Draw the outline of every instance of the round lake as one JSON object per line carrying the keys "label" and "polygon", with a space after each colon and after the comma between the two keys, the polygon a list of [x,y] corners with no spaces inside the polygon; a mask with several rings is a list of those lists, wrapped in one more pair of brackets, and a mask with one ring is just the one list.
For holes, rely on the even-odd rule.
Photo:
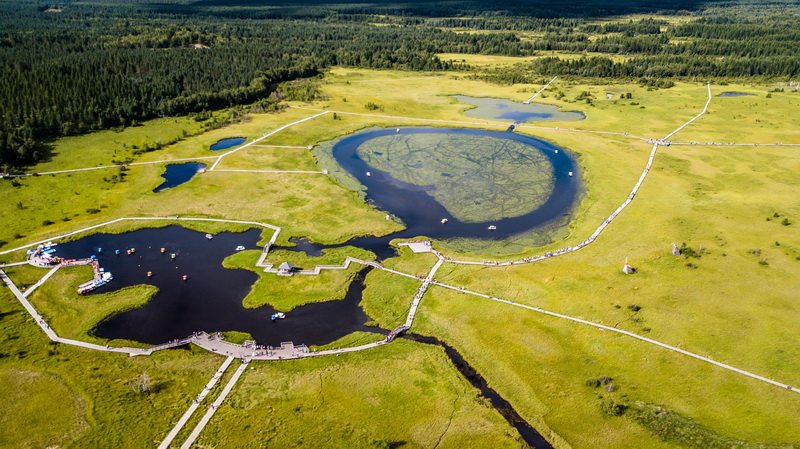
{"label": "round lake", "polygon": [[498,239],[518,234],[555,221],[570,213],[577,197],[580,185],[576,163],[566,150],[542,140],[522,134],[474,129],[422,128],[368,130],[346,137],[335,143],[331,149],[332,155],[338,165],[365,187],[366,198],[378,208],[400,218],[407,229],[390,237],[395,238],[421,236],[444,239],[456,238]]}

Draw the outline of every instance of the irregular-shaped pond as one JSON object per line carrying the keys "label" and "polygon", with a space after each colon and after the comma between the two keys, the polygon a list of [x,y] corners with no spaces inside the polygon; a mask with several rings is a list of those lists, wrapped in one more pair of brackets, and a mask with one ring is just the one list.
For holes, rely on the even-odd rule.
{"label": "irregular-shaped pond", "polygon": [[222,139],[210,146],[210,151],[218,151],[234,147],[242,144],[246,141],[246,137],[232,137],[228,138]]}
{"label": "irregular-shaped pond", "polygon": [[756,95],[751,93],[739,92],[730,91],[726,92],[723,92],[718,95],[720,97],[737,97],[750,96],[754,96]]}
{"label": "irregular-shaped pond", "polygon": [[[365,326],[368,318],[359,305],[363,288],[363,271],[352,283],[344,299],[301,306],[287,313],[287,319],[271,322],[270,315],[276,311],[268,306],[246,310],[241,303],[258,277],[255,272],[223,268],[222,261],[241,245],[256,250],[261,230],[234,233],[228,232],[216,234],[208,240],[203,233],[176,226],[163,228],[145,229],[123,234],[98,234],[57,246],[57,255],[66,258],[85,258],[96,253],[100,265],[114,276],[113,281],[98,289],[96,293],[115,291],[125,287],[143,284],[154,285],[160,290],[145,306],[108,317],[93,330],[98,337],[112,339],[126,339],[155,344],[185,337],[196,331],[218,332],[237,331],[250,333],[260,344],[277,345],[284,340],[308,344],[327,344],[355,331],[376,331]],[[135,254],[127,255],[125,249],[136,248]],[[92,294],[80,300],[93,301]],[[167,250],[163,255],[160,250],[161,246]],[[152,272],[151,279],[146,276],[148,271]],[[187,281],[182,280],[183,275],[189,276]],[[114,254],[118,248],[122,254]],[[174,260],[169,256],[176,253]]]}
{"label": "irregular-shaped pond", "polygon": [[161,176],[166,180],[152,191],[157,193],[167,189],[172,188],[187,182],[195,176],[199,172],[205,169],[206,165],[201,163],[189,162],[191,163],[171,164],[166,165],[165,173]]}
{"label": "irregular-shaped pond", "polygon": [[506,120],[517,122],[554,121],[581,120],[586,118],[583,113],[575,111],[564,111],[555,106],[538,103],[527,104],[504,99],[471,97],[457,94],[454,98],[461,102],[476,106],[465,112],[467,116],[485,119]]}

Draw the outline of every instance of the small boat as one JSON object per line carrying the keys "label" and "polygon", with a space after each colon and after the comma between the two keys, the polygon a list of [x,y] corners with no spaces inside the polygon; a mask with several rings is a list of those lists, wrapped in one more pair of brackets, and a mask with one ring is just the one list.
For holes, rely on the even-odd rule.
{"label": "small boat", "polygon": [[367,171],[366,174],[366,176],[370,177],[371,176],[371,172],[369,171]]}
{"label": "small boat", "polygon": [[494,225],[489,225],[487,229],[491,231],[493,231],[497,229],[498,228]]}
{"label": "small boat", "polygon": [[175,260],[177,256],[175,253],[171,253],[170,256],[171,260]]}
{"label": "small boat", "polygon": [[449,220],[446,218],[442,218],[441,220],[441,224],[446,224]]}
{"label": "small boat", "polygon": [[397,128],[396,131],[396,133],[399,133],[400,132],[400,128]]}
{"label": "small boat", "polygon": [[286,317],[284,313],[278,312],[273,314],[272,314],[270,318],[272,321],[276,321],[278,319],[283,319]]}
{"label": "small boat", "polygon": [[559,151],[557,148],[555,151],[555,154],[558,154],[559,152]]}
{"label": "small boat", "polygon": [[148,271],[147,273],[147,277],[150,278],[152,278],[152,274],[153,275],[152,271]]}
{"label": "small boat", "polygon": [[240,251],[245,250],[245,246],[241,245],[240,245],[236,247],[236,251]]}
{"label": "small boat", "polygon": [[210,240],[213,239],[213,235],[209,233],[207,233],[206,235],[205,233],[205,238]]}
{"label": "small boat", "polygon": [[102,253],[103,251],[102,247],[98,247],[97,250],[98,253]]}
{"label": "small boat", "polygon": [[122,252],[118,249],[116,251],[115,249],[115,254],[118,255]]}
{"label": "small boat", "polygon": [[568,174],[569,177],[573,177],[573,172],[571,171],[569,171]]}
{"label": "small boat", "polygon": [[183,281],[187,281],[188,279],[188,275],[183,275],[182,278]]}
{"label": "small boat", "polygon": [[160,249],[161,254],[164,254],[166,252],[166,248],[162,247]]}

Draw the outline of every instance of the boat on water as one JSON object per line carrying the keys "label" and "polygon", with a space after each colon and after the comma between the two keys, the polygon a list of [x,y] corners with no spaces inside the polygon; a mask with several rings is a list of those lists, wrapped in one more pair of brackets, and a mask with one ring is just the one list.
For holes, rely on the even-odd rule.
{"label": "boat on water", "polygon": [[568,174],[569,177],[573,177],[573,172],[571,171],[569,171]]}
{"label": "boat on water", "polygon": [[245,246],[241,245],[240,245],[236,247],[236,251],[240,251],[245,250]]}
{"label": "boat on water", "polygon": [[207,233],[206,235],[205,233],[205,238],[210,240],[213,239],[213,235],[209,233]]}
{"label": "boat on water", "polygon": [[272,314],[270,318],[273,321],[275,321],[279,319],[283,319],[287,316],[283,313],[279,312]]}
{"label": "boat on water", "polygon": [[442,218],[441,220],[441,224],[446,224],[449,220],[446,218]]}
{"label": "boat on water", "polygon": [[370,177],[371,176],[371,172],[369,171],[367,171],[366,174],[366,176]]}
{"label": "boat on water", "polygon": [[489,225],[487,229],[491,231],[493,231],[497,229],[498,228],[494,225]]}
{"label": "boat on water", "polygon": [[82,284],[77,288],[78,294],[85,294],[90,292],[108,283],[113,279],[113,275],[109,272],[100,273],[92,280]]}

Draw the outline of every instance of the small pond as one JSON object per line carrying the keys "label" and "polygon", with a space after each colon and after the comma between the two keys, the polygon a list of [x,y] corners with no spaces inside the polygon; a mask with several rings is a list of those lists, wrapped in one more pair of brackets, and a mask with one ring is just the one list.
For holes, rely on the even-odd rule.
{"label": "small pond", "polygon": [[[209,240],[204,234],[174,225],[165,228],[144,229],[123,234],[97,234],[57,246],[57,255],[67,258],[83,258],[96,254],[101,267],[114,275],[113,281],[79,300],[92,302],[94,294],[114,291],[131,286],[145,284],[156,286],[159,292],[144,306],[114,315],[102,321],[93,331],[97,337],[111,339],[126,339],[152,344],[158,344],[187,336],[196,331],[218,332],[237,331],[250,333],[259,343],[276,346],[285,341],[317,345],[327,344],[356,331],[377,331],[364,325],[369,319],[360,307],[365,270],[353,281],[344,299],[301,306],[288,313],[285,319],[272,322],[269,316],[276,311],[268,306],[246,310],[241,303],[259,276],[252,271],[223,268],[222,261],[241,245],[248,249],[259,249],[260,229],[236,233],[228,232],[216,234]],[[136,248],[135,255],[126,255],[125,249]],[[177,254],[175,261],[170,258],[171,252]],[[166,248],[166,254],[161,254],[160,247]],[[153,273],[152,279],[147,277],[148,270]],[[189,277],[187,281],[182,280],[183,274]],[[114,254],[118,248],[122,254]]]}
{"label": "small pond", "polygon": [[230,148],[241,145],[246,141],[246,137],[231,137],[229,138],[222,139],[210,146],[210,151],[218,151]]}
{"label": "small pond", "polygon": [[564,111],[555,106],[538,103],[526,104],[505,99],[471,97],[457,94],[454,98],[461,102],[469,104],[476,107],[465,111],[466,115],[477,118],[497,120],[507,120],[517,122],[560,121],[581,120],[586,118],[582,112],[572,111]]}
{"label": "small pond", "polygon": [[199,172],[204,169],[205,169],[206,165],[201,163],[189,162],[190,163],[172,164],[167,164],[165,172],[161,176],[166,180],[152,191],[157,193],[177,186],[187,182],[195,176]]}
{"label": "small pond", "polygon": [[751,93],[739,92],[730,91],[728,92],[723,92],[718,95],[720,97],[737,97],[750,96],[754,96],[756,95]]}

